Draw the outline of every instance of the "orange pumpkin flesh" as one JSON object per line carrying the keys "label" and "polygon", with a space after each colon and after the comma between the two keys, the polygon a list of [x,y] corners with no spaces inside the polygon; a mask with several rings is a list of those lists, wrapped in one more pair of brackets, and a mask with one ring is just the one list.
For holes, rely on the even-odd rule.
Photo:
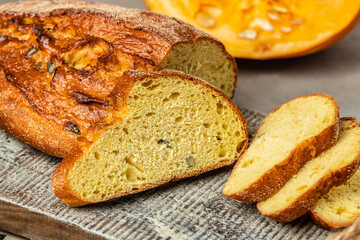
{"label": "orange pumpkin flesh", "polygon": [[297,57],[313,53],[324,49],[332,45],[348,33],[358,22],[360,15],[360,0],[224,0],[220,1],[214,0],[145,0],[149,9],[181,19],[207,32],[222,41],[230,53],[235,57],[253,59],[267,59]]}

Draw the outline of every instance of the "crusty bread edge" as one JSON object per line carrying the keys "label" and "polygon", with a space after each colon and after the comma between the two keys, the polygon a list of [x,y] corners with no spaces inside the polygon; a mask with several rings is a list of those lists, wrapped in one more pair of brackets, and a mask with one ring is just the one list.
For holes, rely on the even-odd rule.
{"label": "crusty bread edge", "polygon": [[[61,157],[65,155],[69,151],[71,151],[72,147],[78,144],[76,138],[77,137],[70,137],[67,139],[62,138],[57,135],[58,131],[62,130],[57,126],[48,121],[44,125],[40,124],[36,119],[36,114],[32,115],[26,114],[19,108],[16,108],[11,111],[4,111],[0,113],[0,131],[3,131],[7,134],[17,139],[23,143],[31,147],[38,149],[47,154],[54,156]],[[56,147],[52,144],[54,141],[60,144]],[[29,126],[26,128],[20,128],[17,126]],[[15,116],[13,118],[9,118],[9,115]],[[44,133],[39,136],[39,132]]]}
{"label": "crusty bread edge", "polygon": [[[340,169],[335,170],[329,173],[319,180],[314,186],[301,196],[293,203],[288,207],[278,212],[270,214],[267,214],[263,212],[258,208],[260,212],[264,215],[281,222],[288,222],[293,220],[303,215],[309,211],[316,203],[320,198],[329,192],[332,187],[341,185],[347,181],[356,171],[360,165],[360,151],[350,164]],[[353,125],[360,127],[360,123],[356,122],[355,119],[343,118],[340,120],[347,120],[352,121]]]}
{"label": "crusty bread edge", "polygon": [[344,222],[339,223],[337,222],[331,222],[325,221],[319,216],[310,211],[308,213],[313,222],[320,227],[328,230],[332,230],[336,229],[343,228],[347,227],[353,223],[357,218],[353,219],[355,220]]}
{"label": "crusty bread edge", "polygon": [[[40,150],[54,156],[63,156],[77,144],[77,135],[73,134],[66,138],[60,137],[57,133],[62,130],[59,126],[55,124],[50,120],[43,118],[38,112],[34,111],[32,112],[28,110],[32,108],[19,89],[9,83],[9,84],[5,89],[1,89],[1,91],[10,91],[13,93],[11,98],[4,99],[5,101],[0,100],[0,129],[24,143]],[[1,69],[0,72],[1,81],[5,81],[5,75]],[[58,143],[60,145],[54,146],[54,142]],[[18,107],[20,105],[23,107]],[[40,132],[44,134],[39,134]]]}
{"label": "crusty bread edge", "polygon": [[[304,95],[288,101],[279,106],[269,113],[269,115],[277,111],[281,107],[289,102],[299,98],[303,98],[313,96],[322,96],[330,99],[335,107],[335,119],[334,123],[325,129],[319,134],[303,141],[290,153],[287,159],[286,159],[269,170],[260,178],[246,189],[240,192],[233,194],[228,194],[224,191],[223,194],[231,198],[250,203],[262,201],[268,198],[277,192],[293,175],[297,173],[301,166],[314,157],[332,147],[337,142],[339,134],[339,111],[337,102],[331,96],[323,94],[313,94],[311,95]],[[241,162],[241,156],[234,168],[235,170]],[[267,119],[266,116],[258,128],[259,129]],[[253,139],[257,136],[258,129],[254,135]],[[232,173],[229,179],[233,177]]]}
{"label": "crusty bread edge", "polygon": [[[91,146],[89,144],[82,149],[78,149],[76,152],[65,157],[53,174],[51,183],[55,194],[59,198],[61,198],[63,202],[72,207],[77,207],[89,204],[98,203],[96,202],[90,202],[83,199],[75,194],[70,187],[68,179],[67,179],[69,171],[73,165],[86,151]],[[248,126],[246,121],[242,114],[235,104],[222,92],[216,88],[200,79],[179,71],[169,70],[165,70],[158,72],[144,72],[136,70],[129,70],[124,72],[124,77],[131,79],[131,80],[123,82],[135,82],[163,76],[168,77],[177,77],[203,86],[212,91],[229,104],[234,112],[240,119],[245,131],[245,137],[239,156],[241,155],[248,145]],[[227,162],[221,162],[210,167],[185,173],[185,174],[176,175],[155,183],[147,185],[135,190],[118,194],[109,198],[103,199],[99,202],[106,201],[110,199],[143,191],[169,182],[193,176],[231,164],[238,159],[236,158]],[[125,91],[128,93],[131,91]]]}

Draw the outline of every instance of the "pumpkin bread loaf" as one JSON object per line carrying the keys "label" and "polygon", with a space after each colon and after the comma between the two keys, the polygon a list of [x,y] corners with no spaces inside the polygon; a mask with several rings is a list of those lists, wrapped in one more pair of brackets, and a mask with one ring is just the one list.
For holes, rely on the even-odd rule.
{"label": "pumpkin bread loaf", "polygon": [[[259,211],[264,215],[282,222],[289,222],[301,216],[309,211],[315,205],[317,201],[331,189],[331,187],[341,185],[355,173],[359,166],[360,160],[360,124],[351,118],[345,118],[340,120],[340,130],[338,142],[331,148],[305,164],[277,193],[264,201],[257,204]],[[351,207],[345,203],[349,200],[344,195],[340,197],[338,192],[335,196],[343,200],[335,204],[330,200],[329,202],[331,206],[337,205],[332,211],[328,209],[324,212],[323,208],[319,207],[325,216],[329,216],[339,219],[334,217],[339,210],[334,210],[341,205],[341,209]],[[322,200],[323,205],[329,198]],[[355,206],[355,212],[358,211]]]}
{"label": "pumpkin bread loaf", "polygon": [[331,96],[314,94],[296,98],[282,105],[275,109],[265,118],[256,132],[249,147],[240,158],[233,170],[232,174],[225,185],[223,192],[226,196],[247,202],[256,202],[265,200],[278,191],[306,162],[334,145],[337,141],[339,130],[338,105]]}
{"label": "pumpkin bread loaf", "polygon": [[121,119],[125,108],[123,102],[116,100],[120,97],[114,95],[114,88],[118,85],[124,70],[135,69],[150,72],[166,69],[176,69],[199,77],[219,88],[229,97],[233,96],[237,74],[236,62],[226,51],[221,43],[209,35],[179,20],[155,13],[102,4],[77,1],[31,1],[27,2],[10,3],[0,6],[0,128],[27,144],[55,156],[63,157],[74,149],[92,142],[102,128],[113,124]]}
{"label": "pumpkin bread loaf", "polygon": [[154,187],[169,181],[192,176],[223,166],[228,165],[236,161],[247,145],[247,124],[237,107],[221,92],[203,81],[180,72],[166,71],[159,73],[147,73],[133,70],[124,72],[123,83],[116,87],[115,94],[120,102],[124,103],[123,113],[121,118],[102,132],[93,143],[65,157],[55,172],[52,178],[52,184],[55,194],[70,206],[79,206],[102,201],[127,194],[137,192]]}

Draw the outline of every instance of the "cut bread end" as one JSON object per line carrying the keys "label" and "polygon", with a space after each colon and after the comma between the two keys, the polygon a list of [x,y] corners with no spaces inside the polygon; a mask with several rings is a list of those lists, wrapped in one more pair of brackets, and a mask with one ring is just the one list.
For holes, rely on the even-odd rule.
{"label": "cut bread end", "polygon": [[[291,221],[301,216],[309,211],[319,199],[331,189],[331,187],[341,185],[355,173],[359,166],[360,160],[360,124],[353,119],[346,118],[340,120],[340,133],[338,141],[333,147],[305,164],[279,191],[268,199],[257,204],[259,211],[264,215],[279,221],[284,222]],[[341,207],[346,208],[346,206]]]}
{"label": "cut bread end", "polygon": [[233,96],[237,80],[237,66],[233,57],[230,56],[226,51],[223,45],[220,44],[212,39],[206,38],[201,38],[196,41],[189,43],[179,43],[174,45],[161,65],[159,69],[172,69],[181,71],[198,77],[213,85],[222,91],[230,98]]}
{"label": "cut bread end", "polygon": [[126,98],[126,114],[122,120],[104,130],[89,148],[65,158],[53,175],[52,184],[55,194],[67,204],[73,206],[77,206],[104,201],[116,197],[145,190],[173,180],[192,176],[233,163],[240,156],[247,144],[247,124],[237,107],[221,92],[201,80],[179,72],[171,71],[163,71],[159,73],[145,73],[137,71],[127,71],[123,76],[133,79],[134,84]]}
{"label": "cut bread end", "polygon": [[250,202],[256,202],[265,200],[278,191],[307,161],[333,146],[337,141],[339,130],[338,106],[332,97],[320,94],[315,94],[296,98],[280,106],[272,111],[263,121],[257,131],[249,147],[241,157],[235,167],[223,190],[224,195],[241,201]]}

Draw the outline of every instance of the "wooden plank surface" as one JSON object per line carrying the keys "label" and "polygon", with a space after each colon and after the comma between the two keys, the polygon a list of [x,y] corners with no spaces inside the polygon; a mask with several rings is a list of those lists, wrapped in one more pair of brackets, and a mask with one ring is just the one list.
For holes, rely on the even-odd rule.
{"label": "wooden plank surface", "polygon": [[105,238],[90,233],[74,225],[56,220],[45,215],[34,212],[14,204],[8,203],[4,201],[0,201],[0,230],[10,232],[33,240],[54,239],[64,239],[75,240],[79,239],[100,240]]}
{"label": "wooden plank surface", "polygon": [[[0,131],[0,229],[34,239],[100,239],[100,237],[108,239],[251,239],[307,239],[314,240],[324,239],[332,233],[316,226],[305,216],[291,223],[279,223],[263,216],[258,212],[255,205],[238,202],[222,195],[222,188],[231,171],[231,166],[220,169],[191,178],[172,183],[140,193],[124,197],[108,202],[80,208],[71,208],[63,204],[53,195],[50,183],[51,175],[61,160],[44,154],[32,148],[26,146]],[[262,114],[242,109],[243,113],[249,124],[251,134],[263,118]]]}

